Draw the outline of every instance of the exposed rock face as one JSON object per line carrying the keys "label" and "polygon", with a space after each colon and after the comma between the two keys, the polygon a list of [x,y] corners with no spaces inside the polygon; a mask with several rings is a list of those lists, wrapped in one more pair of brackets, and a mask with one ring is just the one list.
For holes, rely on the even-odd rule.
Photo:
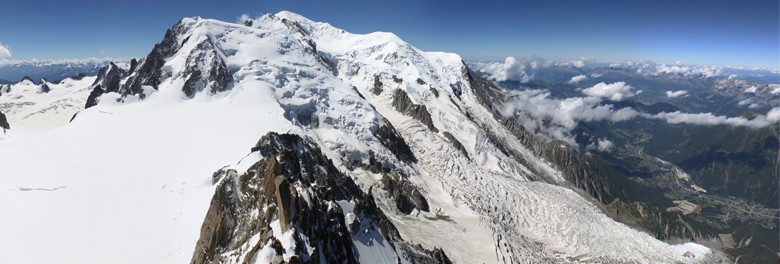
{"label": "exposed rock face", "polygon": [[444,136],[453,144],[453,146],[463,153],[466,157],[470,157],[469,156],[465,148],[452,134],[448,132],[443,132]]}
{"label": "exposed rock face", "polygon": [[47,93],[51,91],[51,90],[46,81],[42,81],[40,86],[41,86],[39,91],[41,92],[39,93]]}
{"label": "exposed rock face", "polygon": [[392,105],[399,111],[414,118],[419,121],[426,125],[431,131],[435,132],[439,131],[434,125],[430,114],[427,109],[425,105],[414,104],[411,99],[406,92],[400,89],[396,89],[393,95]]}
{"label": "exposed rock face", "polygon": [[178,37],[187,30],[186,26],[180,21],[170,29],[167,30],[164,38],[161,42],[155,45],[153,49],[139,65],[137,71],[131,76],[127,80],[122,87],[122,95],[133,94],[143,94],[142,85],[148,85],[157,89],[163,76],[162,68],[165,63],[165,59],[175,54],[182,45],[188,40],[186,39],[179,43]]}
{"label": "exposed rock face", "polygon": [[30,77],[25,75],[19,82],[28,81],[34,84],[36,84],[34,80]]}
{"label": "exposed rock face", "polygon": [[0,113],[0,127],[2,127],[4,132],[8,129],[10,129],[10,126],[5,115],[1,112]]}
{"label": "exposed rock face", "polygon": [[378,130],[376,136],[385,147],[393,153],[398,159],[409,163],[418,161],[415,157],[410,148],[407,144],[403,138],[396,130],[388,120],[383,119],[383,124]]}
{"label": "exposed rock face", "polygon": [[136,69],[138,65],[138,61],[134,58],[130,60],[130,67],[128,71],[128,74],[132,74]]}
{"label": "exposed rock face", "polygon": [[[150,86],[156,89],[165,78],[170,77],[170,73],[164,73],[163,69],[166,59],[176,54],[182,46],[190,40],[190,36],[184,36],[189,27],[180,21],[166,32],[165,36],[161,42],[155,45],[154,49],[142,61],[131,60],[129,71],[125,71],[112,63],[108,66],[101,69],[98,74],[98,78],[92,86],[92,91],[86,102],[85,109],[97,104],[97,98],[105,93],[114,92],[118,93],[123,97],[130,95],[135,95],[142,99],[146,96],[143,86]],[[182,72],[185,82],[181,89],[187,97],[192,97],[198,92],[205,90],[215,93],[227,90],[233,82],[233,78],[229,71],[224,59],[210,39],[204,39],[190,53],[187,59],[185,68]]]}
{"label": "exposed rock face", "polygon": [[382,178],[382,189],[388,192],[395,202],[398,209],[405,214],[410,214],[415,209],[428,212],[429,210],[429,206],[424,196],[415,188],[413,184],[405,180],[400,175],[394,174],[393,175],[385,173]]}
{"label": "exposed rock face", "polygon": [[92,90],[88,96],[87,101],[86,99],[85,109],[97,105],[98,101],[97,98],[98,98],[103,94],[105,93],[103,89],[99,85],[92,89]]}
{"label": "exposed rock face", "polygon": [[[464,65],[462,68],[462,74],[464,78],[469,84],[478,100],[486,109],[494,110],[494,102],[503,102],[506,98],[504,92],[497,88],[493,83],[486,79],[482,78],[477,75],[467,67]],[[456,85],[459,87],[452,86],[453,90],[461,91],[460,85]],[[455,92],[458,94],[461,92]]]}
{"label": "exposed rock face", "polygon": [[439,97],[439,93],[438,90],[432,87],[430,87],[430,91],[434,94],[434,96],[438,98]]}
{"label": "exposed rock face", "polygon": [[188,97],[192,97],[196,93],[203,90],[208,90],[212,93],[220,92],[226,90],[228,86],[233,80],[224,61],[217,52],[213,44],[210,39],[206,39],[193,49],[187,60],[187,67],[184,71],[184,75],[186,79],[185,83],[181,89]]}
{"label": "exposed rock face", "polygon": [[[369,239],[389,243],[399,258],[418,263],[450,263],[442,250],[429,251],[403,242],[394,226],[376,206],[370,192],[366,194],[347,176],[340,173],[312,141],[303,139],[296,135],[272,133],[262,137],[252,151],[263,157],[241,175],[231,169],[218,170],[214,175],[217,188],[201,229],[201,235],[190,263],[248,263],[261,257],[276,263],[358,263],[358,253],[354,243],[361,243]],[[278,239],[291,239],[283,243]],[[282,244],[293,243],[285,248]]]}
{"label": "exposed rock face", "polygon": [[374,82],[372,92],[376,95],[380,95],[383,90],[383,83],[381,82],[380,75],[379,77],[378,75],[374,77]]}
{"label": "exposed rock face", "polygon": [[91,107],[97,104],[97,98],[104,93],[115,92],[120,92],[120,83],[122,79],[127,76],[127,72],[116,65],[112,61],[108,65],[103,67],[99,70],[96,81],[92,85],[92,91],[88,97],[85,105],[85,109]]}

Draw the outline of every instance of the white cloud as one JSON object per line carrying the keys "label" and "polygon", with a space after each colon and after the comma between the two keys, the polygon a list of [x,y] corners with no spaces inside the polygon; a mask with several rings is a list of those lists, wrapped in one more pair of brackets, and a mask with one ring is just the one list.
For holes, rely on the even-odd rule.
{"label": "white cloud", "polygon": [[780,122],[780,107],[776,107],[772,109],[766,114],[766,117],[767,121],[772,122]]}
{"label": "white cloud", "polygon": [[585,58],[583,57],[578,60],[574,60],[569,62],[572,66],[579,68],[585,67]]}
{"label": "white cloud", "polygon": [[507,57],[503,63],[499,62],[477,62],[470,65],[476,70],[482,72],[487,73],[491,79],[498,81],[519,81],[525,83],[531,80],[532,76],[526,71],[526,65],[513,57]]}
{"label": "white cloud", "polygon": [[13,56],[9,47],[1,43],[0,44],[0,60],[7,60],[11,58]]}
{"label": "white cloud", "polygon": [[770,83],[769,88],[773,90],[769,92],[772,94],[780,94],[780,84],[771,84]]}
{"label": "white cloud", "polygon": [[727,67],[712,65],[695,64],[691,65],[684,65],[679,61],[671,64],[663,63],[657,63],[649,61],[617,61],[610,64],[609,67],[614,68],[620,68],[635,69],[638,74],[655,76],[665,74],[677,74],[685,76],[690,76],[701,75],[705,77],[711,77],[723,75],[725,69],[735,67]]}
{"label": "white cloud", "polygon": [[588,78],[586,75],[578,75],[573,77],[567,82],[570,84],[575,84],[579,82]]}
{"label": "white cloud", "polygon": [[592,87],[582,90],[583,94],[593,97],[597,97],[606,98],[612,101],[621,101],[626,98],[634,96],[636,94],[631,90],[634,88],[624,82],[618,82],[607,84],[602,82],[597,84]]}
{"label": "white cloud", "polygon": [[253,20],[252,19],[248,14],[242,14],[236,19],[236,23],[238,23],[242,24],[249,20]]}
{"label": "white cloud", "polygon": [[586,149],[591,150],[593,149],[602,152],[610,152],[614,145],[611,141],[606,138],[600,138],[602,139],[597,139],[597,141],[590,144],[586,147]]}
{"label": "white cloud", "polygon": [[600,151],[604,152],[608,152],[612,149],[613,145],[613,143],[605,138],[603,139],[598,140],[597,145],[597,149]]}
{"label": "white cloud", "polygon": [[691,75],[702,75],[706,77],[711,77],[719,75],[723,72],[721,67],[701,65],[690,66],[670,65],[664,64],[660,64],[655,66],[655,75],[662,74],[680,74],[688,76]]}
{"label": "white cloud", "polygon": [[679,90],[677,91],[666,91],[665,93],[667,97],[672,98],[682,97],[686,96],[688,92],[684,90]]}
{"label": "white cloud", "polygon": [[512,92],[512,97],[504,106],[501,113],[505,116],[513,116],[528,130],[545,139],[555,139],[562,140],[574,146],[577,145],[571,133],[580,121],[604,121],[618,122],[631,119],[639,115],[638,111],[628,108],[614,109],[612,105],[602,103],[601,97],[575,97],[563,99],[550,98],[550,92],[546,90],[524,90]]}
{"label": "white cloud", "polygon": [[780,119],[780,106],[772,109],[765,115],[759,115],[751,119],[740,117],[717,116],[711,113],[686,113],[678,111],[669,113],[665,112],[654,115],[646,115],[644,117],[664,120],[668,123],[673,124],[681,124],[702,125],[709,126],[722,125],[741,126],[755,128],[763,128],[779,121]]}

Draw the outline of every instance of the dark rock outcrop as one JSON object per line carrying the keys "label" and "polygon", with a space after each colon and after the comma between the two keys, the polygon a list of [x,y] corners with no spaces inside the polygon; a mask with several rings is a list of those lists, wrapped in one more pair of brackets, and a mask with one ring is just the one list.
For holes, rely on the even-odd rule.
{"label": "dark rock outcrop", "polygon": [[407,144],[403,138],[395,129],[389,121],[383,118],[383,124],[378,130],[376,134],[377,139],[400,160],[409,163],[417,162],[416,158]]}
{"label": "dark rock outcrop", "polygon": [[26,75],[18,82],[16,83],[20,83],[26,80],[34,84],[37,84],[32,78]]}
{"label": "dark rock outcrop", "polygon": [[440,97],[439,96],[439,91],[436,89],[432,87],[430,87],[430,91],[433,93],[436,98]]}
{"label": "dark rock outcrop", "polygon": [[191,97],[196,93],[203,90],[207,90],[213,93],[221,92],[226,90],[233,79],[224,61],[217,52],[215,47],[209,38],[200,43],[192,51],[187,59],[186,69],[184,70],[185,82],[182,89],[186,96]]}
{"label": "dark rock outcrop", "polygon": [[134,94],[143,94],[142,86],[146,85],[151,86],[157,89],[162,80],[163,74],[162,68],[165,63],[165,59],[174,55],[178,50],[188,39],[185,39],[179,44],[179,38],[188,28],[180,21],[171,28],[167,30],[165,36],[161,42],[155,45],[152,51],[139,64],[136,71],[128,79],[124,84],[121,92],[123,95]]}
{"label": "dark rock outcrop", "polygon": [[1,112],[0,113],[0,127],[2,127],[4,132],[9,129],[10,129],[10,125],[7,120],[6,116]]}
{"label": "dark rock outcrop", "polygon": [[92,89],[85,105],[85,109],[93,106],[97,104],[97,98],[104,93],[115,92],[120,92],[120,83],[122,79],[127,76],[127,72],[110,61],[109,65],[102,67],[99,71],[96,79],[91,86]]}
{"label": "dark rock outcrop", "polygon": [[[450,263],[444,252],[437,248],[431,251],[403,242],[394,226],[376,205],[370,193],[366,194],[347,176],[339,172],[330,160],[326,158],[313,141],[306,140],[296,135],[271,133],[263,137],[251,151],[259,153],[263,158],[241,175],[231,169],[221,169],[213,175],[217,188],[204,221],[191,263],[221,263],[228,259],[241,259],[248,261],[255,259],[263,248],[270,248],[275,262],[284,262],[283,254],[294,255],[286,260],[290,263],[358,263],[358,254],[354,242],[371,240],[375,243],[389,244],[399,256],[417,263]],[[281,247],[277,232],[291,232],[294,249]],[[271,225],[279,220],[279,230],[275,231]],[[248,246],[250,250],[242,250]]]}
{"label": "dark rock outcrop", "polygon": [[470,158],[469,157],[468,153],[463,145],[450,133],[445,131],[444,133],[443,131],[444,136],[449,140],[454,147],[460,151],[468,158]]}
{"label": "dark rock outcrop", "polygon": [[393,98],[392,105],[400,112],[410,116],[421,122],[427,126],[430,130],[436,133],[439,131],[434,125],[430,114],[427,109],[425,105],[414,104],[411,99],[405,91],[401,89],[397,89],[393,94]]}
{"label": "dark rock outcrop", "polygon": [[379,77],[378,75],[374,77],[374,81],[373,88],[372,90],[373,94],[378,95],[383,91],[383,83],[381,82],[380,75]]}
{"label": "dark rock outcrop", "polygon": [[134,58],[130,60],[130,67],[128,71],[128,74],[130,74],[134,73],[138,65],[138,61]]}
{"label": "dark rock outcrop", "polygon": [[51,90],[47,83],[47,82],[42,80],[40,86],[39,92],[42,93],[49,93]]}
{"label": "dark rock outcrop", "polygon": [[399,175],[395,174],[389,174],[385,173],[382,178],[382,189],[388,192],[395,202],[397,207],[402,213],[409,214],[415,209],[428,212],[429,210],[429,206],[426,199],[414,186],[414,185]]}

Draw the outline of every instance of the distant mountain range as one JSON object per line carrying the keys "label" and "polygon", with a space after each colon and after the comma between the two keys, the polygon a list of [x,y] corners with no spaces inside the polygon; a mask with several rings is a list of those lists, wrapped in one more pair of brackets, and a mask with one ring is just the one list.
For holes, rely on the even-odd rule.
{"label": "distant mountain range", "polygon": [[0,62],[0,84],[5,84],[14,83],[20,80],[25,76],[27,76],[34,80],[46,79],[50,81],[58,81],[63,79],[81,74],[89,76],[94,76],[100,68],[104,66],[110,61],[120,64],[124,64],[127,62],[121,59],[99,58],[93,59],[80,59],[68,60],[46,61],[8,61]]}

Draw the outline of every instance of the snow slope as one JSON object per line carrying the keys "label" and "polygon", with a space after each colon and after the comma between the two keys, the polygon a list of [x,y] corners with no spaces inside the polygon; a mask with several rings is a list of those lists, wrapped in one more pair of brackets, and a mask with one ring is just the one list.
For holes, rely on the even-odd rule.
{"label": "snow slope", "polygon": [[[382,164],[414,184],[431,203],[431,212],[400,213],[385,190],[373,188],[378,205],[395,223],[405,240],[431,247],[441,247],[451,259],[458,263],[551,261],[644,262],[694,262],[706,258],[710,250],[697,244],[669,245],[612,220],[573,191],[555,184],[563,182],[560,173],[522,147],[477,101],[459,55],[418,50],[391,33],[352,34],[323,23],[314,22],[288,11],[256,18],[250,26],[199,18],[185,18],[179,24],[183,30],[175,36],[177,51],[165,60],[159,86],[137,101],[132,94],[118,104],[119,93],[102,94],[97,105],[81,112],[70,125],[36,134],[23,134],[0,140],[0,160],[14,160],[0,166],[4,179],[0,193],[0,207],[13,217],[0,218],[0,225],[15,227],[0,238],[0,262],[51,263],[183,263],[191,257],[199,230],[214,190],[209,179],[215,170],[235,163],[250,152],[248,148],[268,131],[296,133],[313,139],[341,171],[353,178],[364,191],[381,184],[382,175],[364,169],[372,152]],[[215,58],[224,61],[233,79],[228,91],[211,93],[201,88],[191,99],[182,92],[190,68],[206,69]],[[405,139],[418,161],[414,164],[401,161],[378,138],[378,129],[391,123]],[[394,107],[396,89],[404,90],[414,104],[426,106],[436,131]],[[367,261],[395,263],[395,256],[384,249],[358,248]],[[504,136],[505,147],[516,149],[523,157],[508,156],[486,138],[489,131]],[[463,153],[445,136],[445,131],[464,146]],[[217,54],[206,60],[193,59],[204,54]],[[37,254],[44,247],[47,254]]]}
{"label": "snow slope", "polygon": [[[51,83],[44,81],[37,85],[28,79],[23,80],[15,84],[0,85],[0,111],[6,115],[13,132],[31,132],[51,129],[65,124],[70,121],[74,114],[84,107],[89,90],[89,86],[95,81],[95,77],[84,77],[79,80],[68,78],[56,83]],[[51,90],[47,92],[41,91],[44,84]]]}
{"label": "snow slope", "polygon": [[267,95],[268,87],[207,101],[174,102],[153,96],[143,103],[120,105],[102,104],[81,113],[74,122],[61,128],[34,134],[19,135],[0,141],[0,159],[14,161],[0,166],[0,174],[3,178],[0,194],[0,205],[10,217],[0,219],[1,225],[15,228],[6,229],[0,241],[0,263],[187,263],[192,255],[193,247],[198,238],[200,226],[212,195],[211,173],[243,156],[265,130],[284,130],[286,121],[273,109],[263,106],[274,101]]}
{"label": "snow slope", "polygon": [[[369,88],[375,76],[395,76],[407,81],[397,86],[406,91],[415,101],[428,107],[436,127],[441,131],[447,131],[464,144],[472,159],[467,159],[449,146],[440,134],[421,127],[420,123],[393,111],[387,91],[369,100],[383,116],[387,117],[410,143],[421,164],[416,169],[423,181],[430,181],[427,176],[438,181],[452,195],[456,205],[463,203],[483,217],[486,222],[490,222],[499,244],[508,243],[510,254],[542,259],[546,255],[560,258],[604,261],[615,259],[629,261],[646,260],[668,262],[693,260],[680,256],[688,250],[701,259],[710,249],[694,244],[670,246],[613,221],[573,191],[561,187],[527,180],[540,177],[556,183],[557,178],[550,168],[543,168],[551,175],[530,175],[526,167],[500,152],[497,147],[485,142],[483,127],[487,126],[500,131],[499,125],[464,87],[462,96],[456,96],[448,86],[467,85],[461,72],[463,65],[458,55],[434,52],[422,52],[389,33],[374,33],[366,35],[349,34],[324,23],[316,23],[292,13],[283,12],[277,15],[287,19],[297,21],[317,44],[319,50],[338,61],[339,77],[362,90],[362,94],[370,96]],[[546,167],[544,162],[522,149],[532,166]],[[435,96],[428,86],[421,83],[429,83],[441,96]],[[471,122],[464,111],[482,122]],[[456,252],[466,250],[462,248],[449,250],[445,252]],[[523,148],[518,144],[512,144],[516,148]]]}

